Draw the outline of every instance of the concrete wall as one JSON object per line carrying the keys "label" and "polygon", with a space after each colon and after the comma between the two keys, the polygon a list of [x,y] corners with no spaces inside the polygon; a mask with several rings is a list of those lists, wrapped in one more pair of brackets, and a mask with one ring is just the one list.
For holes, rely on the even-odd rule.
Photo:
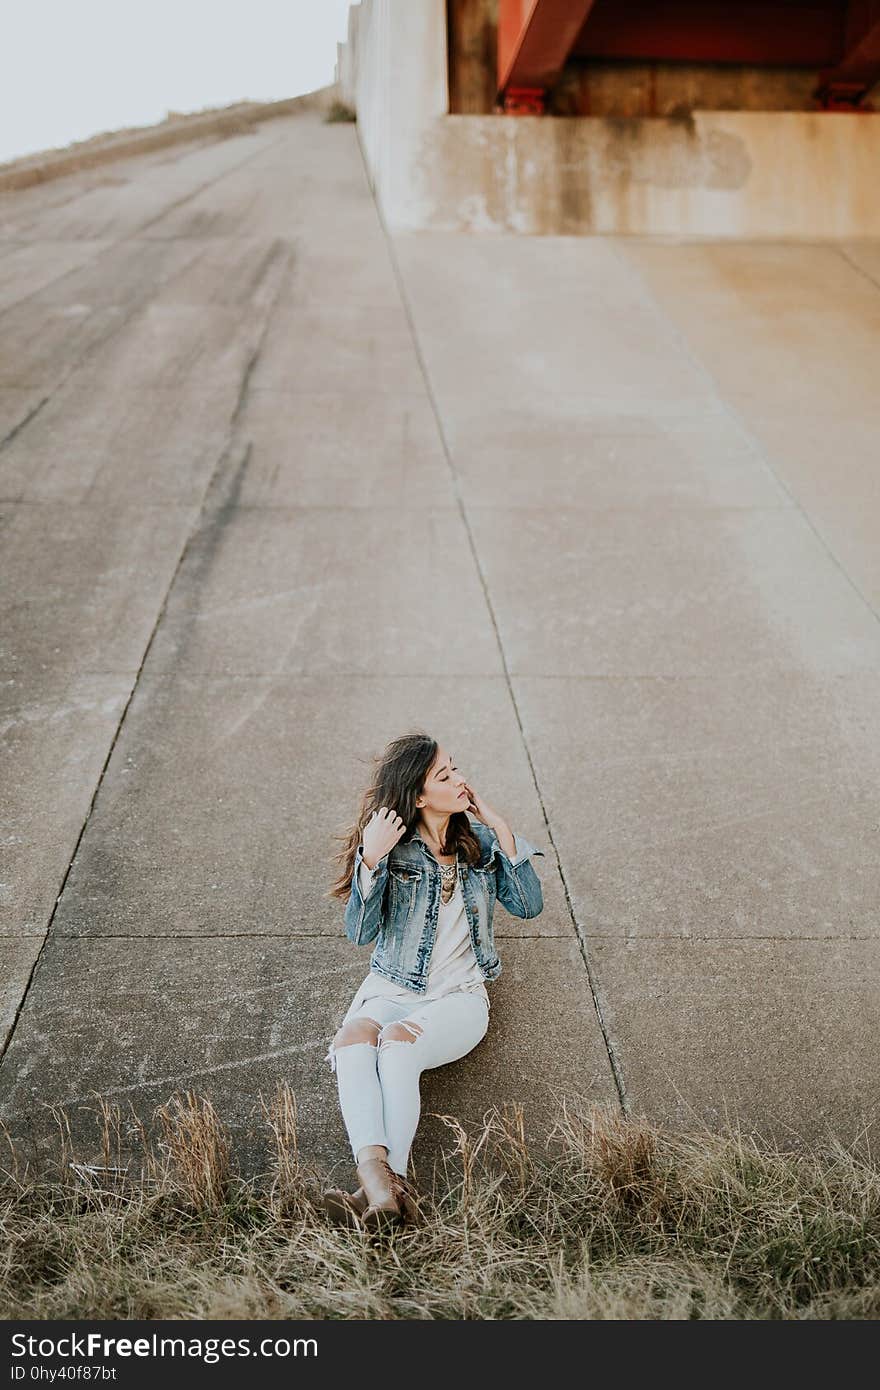
{"label": "concrete wall", "polygon": [[446,7],[443,0],[361,0],[352,65],[359,135],[371,182],[387,225],[394,230],[426,228],[532,234],[654,234],[752,237],[880,236],[880,114],[790,111],[697,110],[669,117],[448,115]]}
{"label": "concrete wall", "polygon": [[337,60],[335,78],[340,100],[353,109],[356,107],[356,82],[358,55],[358,38],[361,4],[355,4],[348,9],[347,42],[337,44]]}
{"label": "concrete wall", "polygon": [[534,234],[626,233],[750,237],[880,236],[880,114],[697,111],[684,119],[665,118],[446,116],[424,132],[421,151],[421,180],[431,193],[422,205],[423,227]]}
{"label": "concrete wall", "polygon": [[386,221],[393,227],[421,227],[430,201],[427,188],[431,172],[422,159],[424,133],[448,110],[445,0],[363,0],[358,9],[354,91],[359,135],[371,183]]}

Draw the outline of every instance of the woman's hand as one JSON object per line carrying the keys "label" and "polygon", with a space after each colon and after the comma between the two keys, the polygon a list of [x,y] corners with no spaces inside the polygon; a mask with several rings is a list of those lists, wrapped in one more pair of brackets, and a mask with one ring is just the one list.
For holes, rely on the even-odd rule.
{"label": "woman's hand", "polygon": [[469,798],[467,808],[471,812],[485,825],[490,828],[494,828],[495,824],[503,818],[475,791],[471,785],[465,783],[465,789]]}
{"label": "woman's hand", "polygon": [[392,809],[382,807],[374,812],[364,828],[362,836],[363,857],[368,867],[371,871],[399,840],[406,830],[406,824]]}
{"label": "woman's hand", "polygon": [[469,784],[465,783],[465,787],[469,800],[468,809],[485,825],[494,831],[503,852],[511,859],[515,853],[515,838],[510,828],[498,812],[493,809]]}

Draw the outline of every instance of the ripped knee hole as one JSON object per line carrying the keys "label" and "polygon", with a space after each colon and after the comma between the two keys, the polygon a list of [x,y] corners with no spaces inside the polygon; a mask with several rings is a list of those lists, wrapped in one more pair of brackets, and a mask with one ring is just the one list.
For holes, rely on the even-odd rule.
{"label": "ripped knee hole", "polygon": [[379,1034],[379,1048],[389,1042],[403,1042],[412,1043],[424,1031],[419,1024],[406,1020],[403,1020],[386,1025]]}
{"label": "ripped knee hole", "polygon": [[365,1042],[375,1046],[382,1027],[377,1021],[370,1019],[363,1019],[344,1025],[334,1036],[332,1047],[337,1048]]}

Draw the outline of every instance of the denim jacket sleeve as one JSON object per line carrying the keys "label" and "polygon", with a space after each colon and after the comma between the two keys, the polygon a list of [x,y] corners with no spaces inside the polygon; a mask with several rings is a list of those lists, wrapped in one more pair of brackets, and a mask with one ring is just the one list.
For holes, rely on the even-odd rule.
{"label": "denim jacket sleeve", "polygon": [[363,859],[363,849],[359,843],[356,850],[350,896],[345,908],[343,920],[346,937],[356,945],[367,944],[377,937],[383,924],[382,910],[388,875],[388,862],[390,851],[378,861],[373,871],[371,886],[364,897],[360,884],[360,872]]}
{"label": "denim jacket sleeve", "polygon": [[531,855],[545,856],[545,852],[528,842],[526,838],[514,832],[514,855],[511,860],[501,849],[497,835],[493,830],[490,853],[495,854],[497,894],[499,903],[512,915],[521,918],[534,918],[543,911],[543,895],[540,880],[528,860]]}

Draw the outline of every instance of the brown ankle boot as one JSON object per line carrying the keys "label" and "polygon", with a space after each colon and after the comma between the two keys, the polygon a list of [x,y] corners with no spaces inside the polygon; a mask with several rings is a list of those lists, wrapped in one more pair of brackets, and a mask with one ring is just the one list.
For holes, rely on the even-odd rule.
{"label": "brown ankle boot", "polygon": [[372,1156],[357,1165],[357,1174],[369,1202],[360,1219],[368,1229],[376,1230],[399,1224],[403,1214],[397,1194],[398,1175],[394,1173],[386,1159]]}
{"label": "brown ankle boot", "polygon": [[363,1187],[358,1187],[353,1194],[338,1188],[331,1188],[324,1191],[322,1197],[324,1207],[335,1223],[353,1228],[360,1227],[361,1218],[369,1203]]}

